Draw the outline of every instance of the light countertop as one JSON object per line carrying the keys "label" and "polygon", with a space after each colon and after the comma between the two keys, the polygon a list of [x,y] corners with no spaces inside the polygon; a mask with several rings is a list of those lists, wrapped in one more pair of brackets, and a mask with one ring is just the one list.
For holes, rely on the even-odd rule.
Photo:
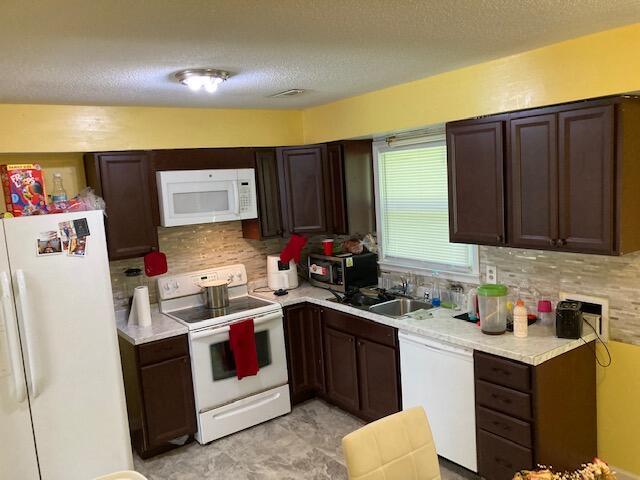
{"label": "light countertop", "polygon": [[154,341],[172,337],[188,333],[188,328],[160,312],[157,304],[151,304],[151,315],[152,321],[151,326],[147,327],[131,326],[127,325],[129,312],[127,309],[121,310],[116,310],[116,322],[118,331],[118,335],[134,345],[138,345]]}
{"label": "light countertop", "polygon": [[329,301],[334,296],[327,290],[302,283],[300,287],[290,291],[286,296],[276,297],[270,292],[266,293],[257,291],[249,292],[254,296],[277,301],[284,307],[305,302],[311,303],[347,313],[397,328],[401,331],[415,334],[452,344],[508,358],[535,366],[557,356],[581,346],[586,342],[595,340],[595,336],[592,332],[577,340],[556,338],[552,329],[536,324],[529,326],[528,338],[517,338],[510,332],[495,336],[483,334],[477,325],[453,318],[453,316],[461,313],[442,308],[431,310],[433,317],[423,320],[418,320],[407,318],[393,318]]}

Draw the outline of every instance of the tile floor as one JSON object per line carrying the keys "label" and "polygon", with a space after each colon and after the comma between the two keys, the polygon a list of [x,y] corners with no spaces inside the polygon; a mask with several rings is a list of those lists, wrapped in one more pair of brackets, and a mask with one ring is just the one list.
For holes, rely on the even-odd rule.
{"label": "tile floor", "polygon": [[[184,447],[148,460],[135,459],[135,469],[151,480],[263,480],[323,479],[339,480],[347,478],[340,443],[342,436],[364,425],[362,421],[342,411],[319,400],[313,400],[295,407],[290,414],[273,420],[203,446],[196,442]],[[443,480],[476,480],[476,476],[463,469],[443,460],[441,466]]]}

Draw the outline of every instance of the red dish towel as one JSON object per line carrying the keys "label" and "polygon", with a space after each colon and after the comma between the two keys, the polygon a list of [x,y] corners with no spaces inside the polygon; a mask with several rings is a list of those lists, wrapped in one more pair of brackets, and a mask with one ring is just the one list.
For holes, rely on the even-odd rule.
{"label": "red dish towel", "polygon": [[292,258],[296,262],[294,263],[300,264],[301,258],[301,252],[303,248],[307,242],[307,238],[297,234],[292,234],[288,242],[280,254],[280,261],[285,264],[289,263]]}
{"label": "red dish towel", "polygon": [[254,324],[253,319],[248,319],[230,325],[230,330],[229,334],[230,340],[230,347],[233,354],[236,367],[237,376],[238,380],[248,376],[256,375],[259,369],[255,339],[254,332]]}

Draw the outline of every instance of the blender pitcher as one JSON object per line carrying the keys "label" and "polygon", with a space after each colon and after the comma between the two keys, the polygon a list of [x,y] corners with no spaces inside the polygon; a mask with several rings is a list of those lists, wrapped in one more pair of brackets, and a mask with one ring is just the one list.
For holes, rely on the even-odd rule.
{"label": "blender pitcher", "polygon": [[493,335],[503,334],[506,330],[507,320],[507,296],[508,290],[506,286],[499,284],[485,284],[478,287],[477,291],[479,307],[480,321],[481,331],[486,334]]}

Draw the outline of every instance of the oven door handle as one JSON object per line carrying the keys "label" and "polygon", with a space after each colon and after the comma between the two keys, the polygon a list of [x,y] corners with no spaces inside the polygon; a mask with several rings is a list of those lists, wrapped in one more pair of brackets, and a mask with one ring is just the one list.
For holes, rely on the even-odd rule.
{"label": "oven door handle", "polygon": [[[214,336],[231,331],[229,325],[220,327],[210,327],[206,329],[196,331],[191,333],[191,339],[197,339],[205,337]],[[254,327],[283,317],[282,312],[275,312],[277,313],[268,314],[255,318],[254,319]]]}

